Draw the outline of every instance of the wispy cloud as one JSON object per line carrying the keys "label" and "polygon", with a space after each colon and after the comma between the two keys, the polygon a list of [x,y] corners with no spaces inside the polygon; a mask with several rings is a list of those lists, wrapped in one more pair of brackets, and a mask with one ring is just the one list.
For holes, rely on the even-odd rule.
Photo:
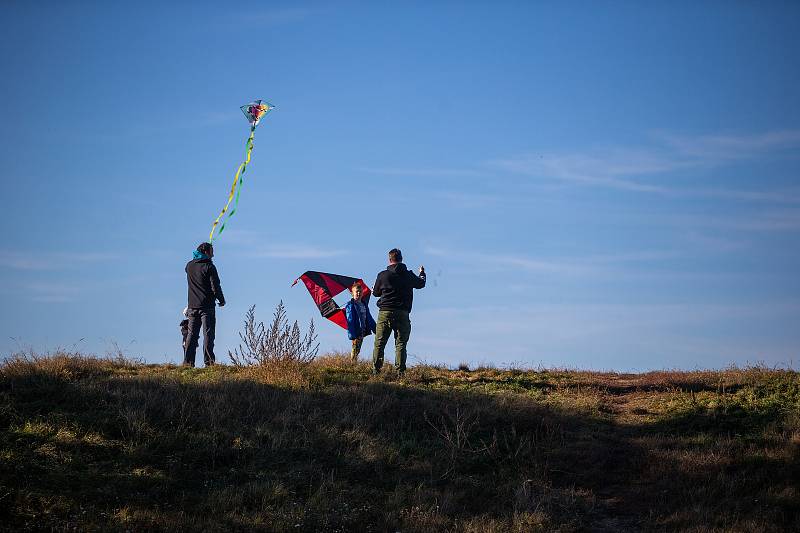
{"label": "wispy cloud", "polygon": [[480,209],[492,207],[504,202],[505,198],[493,194],[469,193],[458,191],[441,191],[432,193],[430,196],[445,203],[450,206],[462,209]]}
{"label": "wispy cloud", "polygon": [[192,128],[209,126],[213,126],[241,119],[241,113],[237,113],[233,111],[208,111],[199,113],[188,120],[181,120],[179,125],[185,128]]}
{"label": "wispy cloud", "polygon": [[252,257],[262,257],[280,259],[311,259],[335,257],[347,254],[349,250],[341,249],[334,249],[302,244],[297,245],[293,244],[287,245],[277,245],[264,247],[245,252],[245,255]]}
{"label": "wispy cloud", "polygon": [[492,163],[505,170],[518,173],[542,177],[548,177],[579,184],[602,186],[618,189],[642,192],[669,192],[667,188],[659,185],[634,181],[628,178],[634,176],[651,175],[673,170],[679,167],[679,162],[660,153],[628,149],[609,149],[602,152],[592,153],[531,154],[497,160]]}
{"label": "wispy cloud", "polygon": [[258,231],[234,228],[225,231],[225,245],[237,247],[247,246],[248,247],[260,246],[266,239],[265,235]]}
{"label": "wispy cloud", "polygon": [[447,177],[478,177],[487,175],[486,172],[474,169],[460,168],[451,168],[391,167],[357,167],[357,171],[373,174],[393,176],[398,176]]}
{"label": "wispy cloud", "polygon": [[732,189],[714,188],[699,188],[697,189],[676,189],[671,192],[676,195],[686,195],[700,197],[707,197],[749,201],[756,202],[765,202],[789,204],[800,204],[800,190],[796,189],[789,189],[778,191],[753,191]]}
{"label": "wispy cloud", "polygon": [[543,273],[581,273],[585,270],[578,265],[520,255],[506,254],[495,254],[479,252],[459,252],[446,248],[434,246],[425,246],[422,252],[435,257],[458,257],[462,263],[479,263],[485,266],[504,268],[521,268],[525,270]]}
{"label": "wispy cloud", "polygon": [[69,284],[54,282],[37,282],[33,283],[27,283],[22,286],[27,291],[32,301],[42,303],[67,303],[75,300],[81,291],[81,288]]}
{"label": "wispy cloud", "polygon": [[[679,197],[699,197],[781,204],[800,204],[800,188],[772,189],[757,188],[745,189],[720,186],[710,187],[686,187],[663,181],[666,175],[703,169],[720,168],[741,160],[769,156],[800,147],[800,130],[781,130],[759,134],[683,136],[661,132],[652,133],[650,144],[642,146],[605,146],[588,149],[558,152],[532,152],[492,160],[477,168],[461,167],[360,167],[355,170],[371,174],[391,176],[447,178],[483,178],[497,175],[497,170],[575,185],[601,187],[631,192],[648,193]],[[448,194],[456,207],[483,207],[494,200],[487,196],[469,198],[458,192]]]}
{"label": "wispy cloud", "polygon": [[234,247],[234,253],[246,257],[285,259],[311,259],[335,257],[347,254],[350,250],[321,246],[311,243],[281,243],[263,244],[274,240],[258,231],[240,230],[232,230],[225,233],[226,239],[226,244]]}
{"label": "wispy cloud", "polygon": [[734,227],[755,230],[764,230],[768,231],[779,230],[795,230],[800,229],[800,209],[785,209],[766,212],[760,216],[749,219],[742,219],[733,223]]}
{"label": "wispy cloud", "polygon": [[[562,322],[567,327],[570,336],[594,335],[598,330],[586,329],[585,322],[581,321],[581,328],[574,328],[574,318],[578,316],[594,317],[594,321],[602,320],[604,324],[603,328],[628,330],[632,325],[641,326],[673,324],[701,324],[707,322],[726,319],[743,319],[774,314],[788,314],[800,311],[800,302],[787,301],[777,303],[746,304],[665,304],[591,303],[553,304],[509,303],[505,305],[486,305],[471,307],[442,307],[416,310],[417,315],[437,315],[442,318],[475,317],[479,318],[488,326],[495,321],[498,328],[518,329],[520,327],[509,321],[509,317],[522,315],[518,321],[522,323],[533,323],[532,317],[546,329],[548,321],[552,320]],[[494,321],[487,317],[497,317]],[[482,335],[485,331],[477,330]],[[624,316],[626,320],[618,320]]]}
{"label": "wispy cloud", "polygon": [[749,243],[742,240],[714,236],[693,230],[691,230],[686,234],[685,239],[689,244],[708,252],[723,253],[733,252],[748,247]]}
{"label": "wispy cloud", "polygon": [[758,231],[791,231],[800,230],[800,209],[772,209],[743,216],[703,215],[668,215],[664,217],[653,216],[656,221],[671,223],[691,228],[707,228],[731,230]]}
{"label": "wispy cloud", "polygon": [[657,261],[676,257],[678,253],[671,251],[643,251],[618,254],[596,255],[589,255],[578,257],[556,258],[545,258],[521,254],[453,251],[446,248],[431,246],[426,246],[423,250],[426,254],[437,257],[458,257],[460,262],[479,264],[489,268],[510,269],[520,270],[542,274],[555,274],[573,276],[597,275],[601,273],[610,273],[610,266],[636,262]]}
{"label": "wispy cloud", "polygon": [[[591,368],[599,357],[611,368],[640,370],[670,366],[723,366],[735,361],[740,363],[764,357],[776,361],[796,353],[797,337],[775,338],[760,331],[760,326],[748,331],[754,322],[782,322],[800,312],[800,301],[719,305],[706,303],[676,304],[575,303],[571,304],[538,304],[528,300],[507,299],[508,304],[415,309],[417,335],[414,339],[415,351],[439,353],[454,361],[479,360],[487,354],[502,355],[509,360],[535,361],[540,358],[549,366],[567,363]],[[442,343],[437,331],[450,331],[449,339],[457,339],[451,343]],[[724,333],[709,336],[701,333],[710,330]],[[510,338],[516,342],[504,342]]]}
{"label": "wispy cloud", "polygon": [[114,260],[118,258],[119,254],[104,252],[26,252],[6,250],[0,250],[0,267],[22,270],[55,270],[66,269],[87,264]]}
{"label": "wispy cloud", "polygon": [[800,203],[800,193],[797,189],[785,190],[746,190],[723,187],[680,187],[656,181],[665,174],[694,169],[720,167],[742,159],[761,157],[777,151],[800,147],[800,130],[786,130],[753,135],[731,136],[679,136],[660,133],[655,135],[656,145],[644,148],[616,147],[562,153],[526,154],[495,160],[490,163],[506,171],[576,184],[611,188],[621,190],[679,196],[697,196],[779,203]]}
{"label": "wispy cloud", "polygon": [[800,130],[780,130],[769,132],[746,135],[722,135],[684,136],[662,133],[656,135],[663,140],[678,153],[686,157],[705,162],[719,162],[728,160],[754,157],[766,152],[800,147]]}
{"label": "wispy cloud", "polygon": [[302,21],[315,16],[319,16],[325,14],[326,10],[322,8],[300,7],[274,7],[264,10],[252,10],[245,12],[236,13],[232,17],[224,22],[227,24],[235,24],[237,28],[255,26],[260,27],[293,23]]}

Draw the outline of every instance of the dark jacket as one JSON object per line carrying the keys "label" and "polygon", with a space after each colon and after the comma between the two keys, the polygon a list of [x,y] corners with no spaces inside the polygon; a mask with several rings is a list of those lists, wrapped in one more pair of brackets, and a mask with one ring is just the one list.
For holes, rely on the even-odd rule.
{"label": "dark jacket", "polygon": [[379,310],[398,310],[411,311],[413,302],[413,289],[420,289],[425,287],[426,277],[423,272],[419,277],[409,270],[403,262],[387,266],[387,269],[378,274],[373,290],[373,294],[380,297],[377,303]]}
{"label": "dark jacket", "polygon": [[193,309],[214,309],[216,299],[222,304],[226,303],[221,289],[219,277],[216,268],[213,264],[210,259],[193,259],[187,263],[185,270],[187,274],[188,288],[188,308]]}
{"label": "dark jacket", "polygon": [[367,304],[363,304],[366,311],[365,319],[363,323],[356,307],[357,304],[353,298],[345,305],[345,313],[347,321],[348,339],[353,340],[362,337],[368,336],[376,331],[376,323],[372,317]]}

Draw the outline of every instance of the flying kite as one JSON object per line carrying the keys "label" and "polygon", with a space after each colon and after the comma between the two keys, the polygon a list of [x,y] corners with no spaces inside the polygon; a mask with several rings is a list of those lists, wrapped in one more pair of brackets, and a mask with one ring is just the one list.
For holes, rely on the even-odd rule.
{"label": "flying kite", "polygon": [[276,107],[269,103],[261,100],[255,100],[255,101],[240,107],[250,124],[251,128],[249,137],[246,143],[246,156],[244,161],[239,165],[234,178],[226,205],[222,210],[213,223],[209,237],[209,243],[212,243],[215,237],[214,233],[216,228],[220,221],[227,211],[234,197],[236,199],[233,207],[225,220],[220,227],[217,236],[221,235],[227,222],[233,215],[238,207],[239,195],[243,180],[243,175],[249,162],[250,162],[255,130],[262,118],[266,116],[268,112]]}
{"label": "flying kite", "polygon": [[361,301],[366,305],[372,292],[362,279],[340,275],[313,271],[307,271],[292,283],[292,288],[299,280],[303,281],[322,316],[343,328],[347,330],[347,321],[344,310],[332,298],[348,289],[357,282],[361,285],[362,293]]}

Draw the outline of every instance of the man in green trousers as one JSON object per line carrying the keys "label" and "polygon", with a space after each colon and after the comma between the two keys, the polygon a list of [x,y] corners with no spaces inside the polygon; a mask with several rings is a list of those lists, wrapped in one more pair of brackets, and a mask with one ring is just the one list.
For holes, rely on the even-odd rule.
{"label": "man in green trousers", "polygon": [[373,374],[378,374],[383,364],[385,347],[391,334],[394,333],[396,354],[395,365],[401,375],[405,372],[407,356],[407,344],[411,330],[410,314],[413,300],[413,289],[425,288],[426,278],[424,267],[420,266],[419,276],[408,270],[403,261],[401,250],[395,248],[388,252],[389,265],[386,269],[378,274],[372,293],[380,298],[377,303],[379,310],[373,354]]}

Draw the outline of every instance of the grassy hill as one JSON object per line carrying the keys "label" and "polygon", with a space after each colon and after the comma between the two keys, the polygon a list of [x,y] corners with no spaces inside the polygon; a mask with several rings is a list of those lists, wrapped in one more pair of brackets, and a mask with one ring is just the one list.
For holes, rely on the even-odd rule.
{"label": "grassy hill", "polygon": [[412,367],[402,379],[391,371],[373,379],[366,364],[351,366],[344,357],[326,356],[305,367],[286,365],[241,369],[223,366],[195,369],[59,354],[45,358],[11,359],[0,365],[0,528],[11,530],[85,530],[446,531],[800,531],[800,376],[794,372],[756,368],[715,372],[656,372],[637,375],[554,370],[534,371],[485,369],[455,371],[429,366]]}

